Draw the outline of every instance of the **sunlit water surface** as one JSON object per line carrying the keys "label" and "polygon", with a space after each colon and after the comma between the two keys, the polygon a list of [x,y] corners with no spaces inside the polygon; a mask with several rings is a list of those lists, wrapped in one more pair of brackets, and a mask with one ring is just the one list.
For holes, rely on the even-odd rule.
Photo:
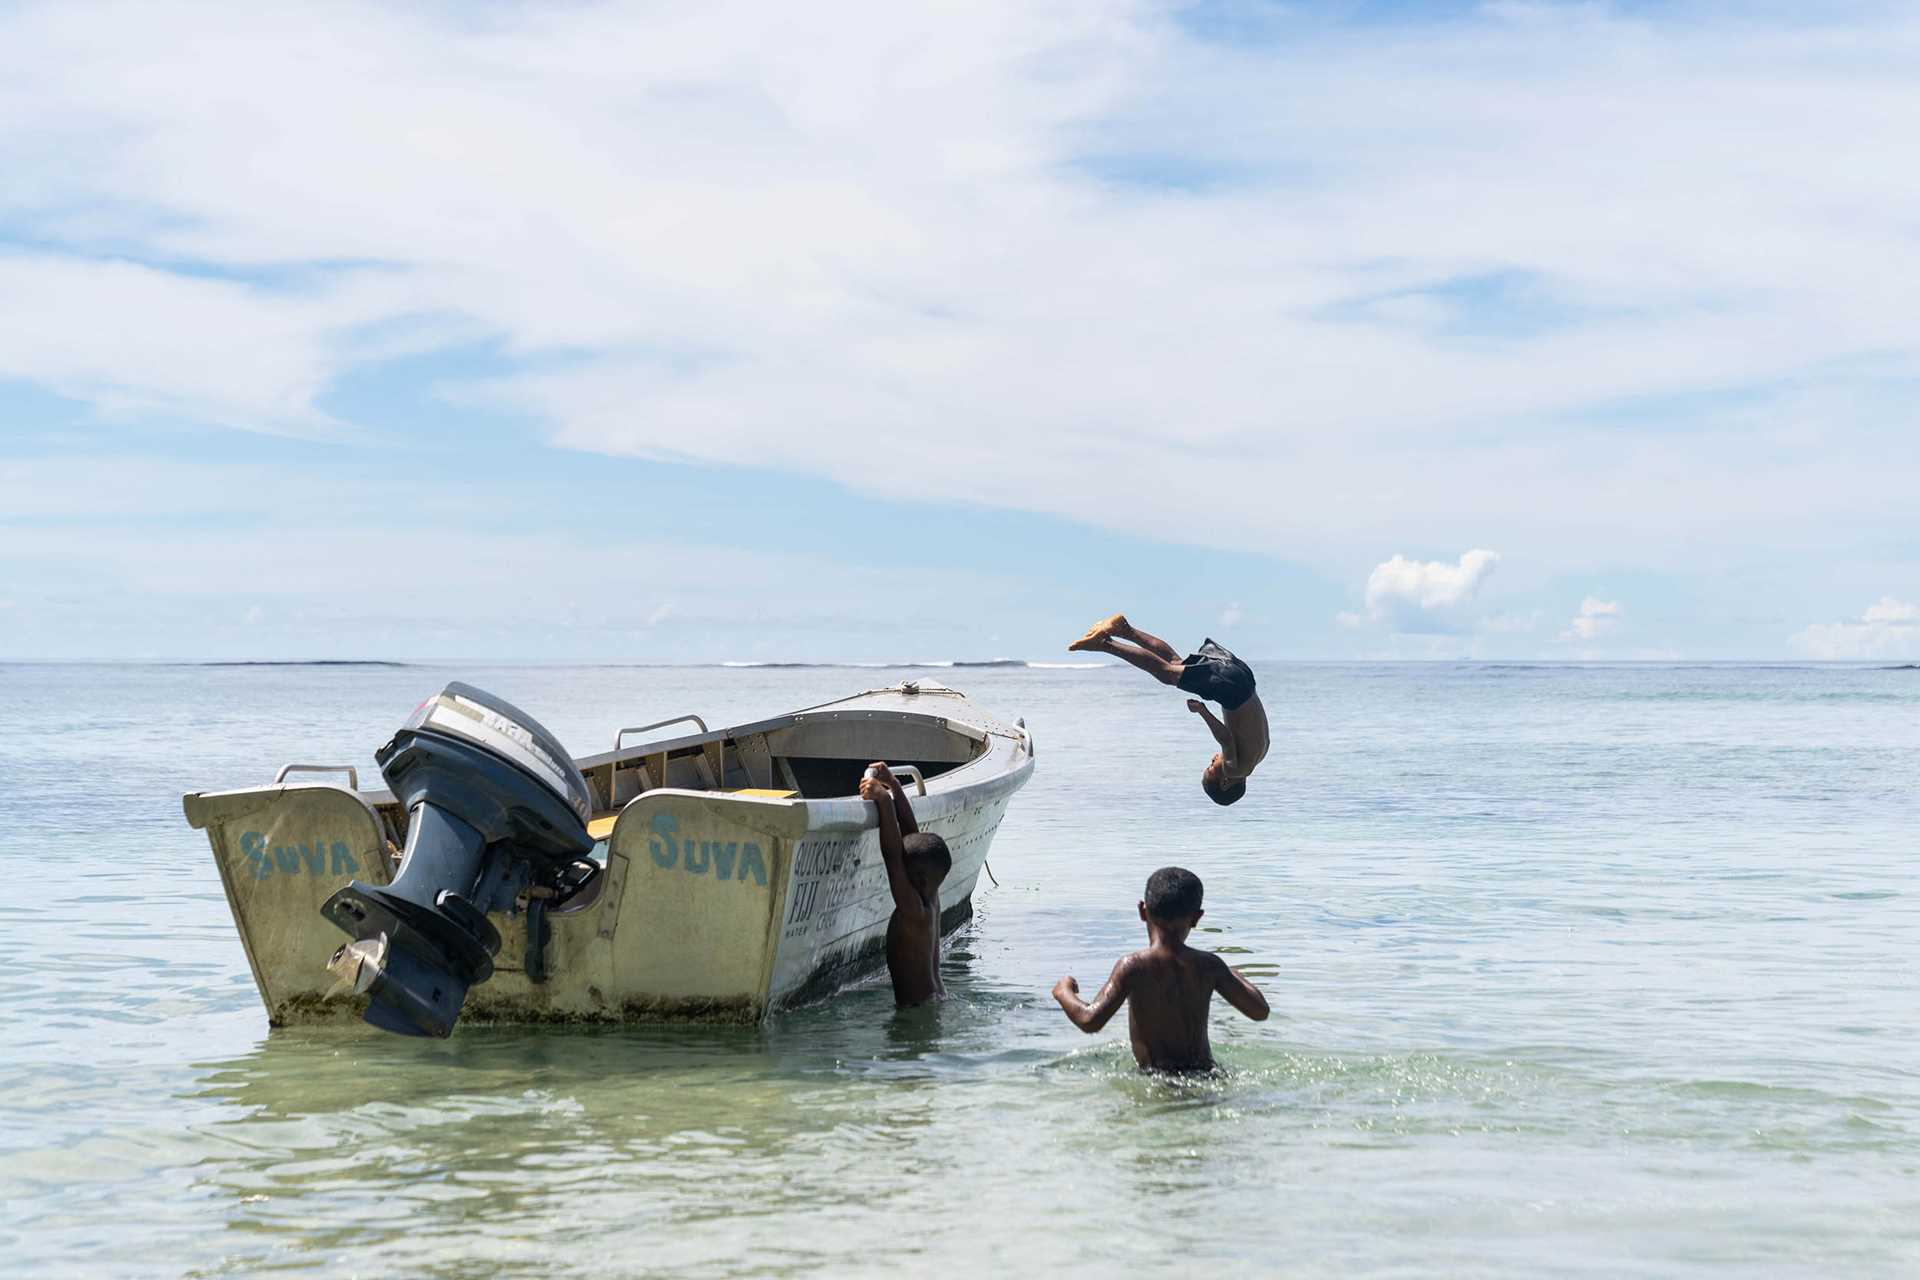
{"label": "sunlit water surface", "polygon": [[[203,838],[182,820],[179,793],[259,783],[286,760],[359,761],[448,677],[471,679],[533,711],[579,753],[603,749],[619,726],[693,710],[720,724],[837,697],[881,678],[854,670],[0,667],[0,930],[0,1268],[24,1273],[253,1274],[281,1268],[392,1275],[875,1274],[958,1265],[1038,1275],[1174,1266],[1199,1274],[1915,1274],[1920,1256],[1920,672],[1857,668],[1333,666],[1262,666],[1275,749],[1238,808],[1216,810],[1197,787],[1209,740],[1176,695],[1125,670],[928,672],[1036,728],[1039,768],[1000,829],[974,921],[954,941],[944,972],[954,999],[935,1013],[895,1014],[883,983],[777,1017],[763,1028],[461,1029],[449,1042],[407,1042],[356,1029],[268,1031]],[[1225,952],[1269,992],[1276,1016],[1261,1026],[1215,1011],[1222,1080],[1178,1086],[1135,1074],[1118,1024],[1092,1039],[1070,1029],[1046,993],[1065,971],[1092,987],[1141,934],[1133,908],[1147,873],[1168,862],[1195,869],[1208,885],[1202,944]]]}

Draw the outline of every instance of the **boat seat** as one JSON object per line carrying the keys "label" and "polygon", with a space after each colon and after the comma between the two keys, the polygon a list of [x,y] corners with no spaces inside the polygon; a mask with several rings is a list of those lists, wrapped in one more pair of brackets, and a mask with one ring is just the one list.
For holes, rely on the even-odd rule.
{"label": "boat seat", "polygon": [[730,789],[726,794],[775,799],[792,799],[797,794],[794,790],[775,788],[756,788],[750,787]]}

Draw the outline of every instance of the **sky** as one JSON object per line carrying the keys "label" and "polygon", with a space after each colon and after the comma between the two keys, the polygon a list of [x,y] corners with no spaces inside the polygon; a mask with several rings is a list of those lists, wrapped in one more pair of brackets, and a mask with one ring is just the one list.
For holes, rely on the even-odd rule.
{"label": "sky", "polygon": [[1093,620],[1117,609],[1183,647],[1209,634],[1249,657],[1318,658],[1920,660],[1920,12],[1880,4],[1204,3],[183,5],[0,6],[0,660],[860,661],[1054,657]]}

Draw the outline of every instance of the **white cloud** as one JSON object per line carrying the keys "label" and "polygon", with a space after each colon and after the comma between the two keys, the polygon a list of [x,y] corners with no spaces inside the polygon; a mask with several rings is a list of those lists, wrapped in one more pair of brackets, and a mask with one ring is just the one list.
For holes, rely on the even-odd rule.
{"label": "white cloud", "polygon": [[[287,297],[230,281],[199,278],[120,261],[97,261],[50,253],[12,253],[0,251],[0,377],[31,379],[67,397],[88,401],[107,413],[167,413],[263,431],[308,434],[336,433],[343,426],[314,403],[340,365],[328,344],[336,331],[381,313],[373,298],[354,301],[351,281],[328,287],[322,296]],[[397,297],[388,289],[381,300],[390,307]]]}
{"label": "white cloud", "polygon": [[1589,594],[1583,601],[1577,613],[1571,620],[1567,629],[1561,633],[1561,640],[1591,641],[1617,627],[1622,610],[1619,602],[1602,600]]}
{"label": "white cloud", "polygon": [[252,605],[245,612],[242,618],[243,625],[254,626],[262,622],[265,616],[264,610],[258,605]]}
{"label": "white cloud", "polygon": [[1920,623],[1920,605],[1898,601],[1890,596],[1884,596],[1862,614],[1862,622],[1867,624],[1906,625]]}
{"label": "white cloud", "polygon": [[[1907,299],[1920,284],[1909,140],[1920,130],[1920,29],[1904,10],[1823,16],[1820,25],[1509,4],[1496,19],[1345,26],[1298,14],[1276,39],[1224,44],[1194,37],[1171,7],[983,0],[938,13],[884,4],[504,7],[485,9],[17,5],[0,17],[0,213],[31,250],[0,256],[0,372],[121,412],[154,412],[277,431],[338,432],[325,389],[421,331],[486,338],[507,361],[485,382],[450,381],[448,392],[530,411],[567,448],[795,469],[874,489],[898,484],[898,465],[869,441],[909,437],[937,462],[912,473],[919,495],[1023,508],[1327,562],[1473,520],[1482,537],[1654,553],[1678,537],[1736,548],[1903,528],[1920,461],[1884,446],[1906,428],[1897,381],[1920,365]],[[1526,282],[1526,308],[1474,299],[1502,279]],[[1172,442],[1192,467],[1139,486]],[[1228,470],[1255,502],[1222,502],[1212,478]],[[1684,434],[1653,431],[1672,412],[1695,419]]]}
{"label": "white cloud", "polygon": [[658,626],[672,616],[675,611],[674,604],[670,601],[665,601],[658,605],[647,617],[645,621],[645,626],[650,629]]}
{"label": "white cloud", "polygon": [[1232,628],[1240,622],[1243,616],[1242,606],[1237,602],[1233,602],[1226,605],[1219,616],[1219,623],[1222,628]]}
{"label": "white cloud", "polygon": [[1789,643],[1796,652],[1818,660],[1920,659],[1920,605],[1885,596],[1865,610],[1859,621],[1812,624],[1792,636]]}
{"label": "white cloud", "polygon": [[1449,632],[1457,628],[1463,607],[1471,601],[1500,558],[1497,552],[1481,549],[1465,551],[1457,563],[1415,561],[1398,554],[1377,566],[1369,576],[1364,594],[1369,617],[1402,632]]}

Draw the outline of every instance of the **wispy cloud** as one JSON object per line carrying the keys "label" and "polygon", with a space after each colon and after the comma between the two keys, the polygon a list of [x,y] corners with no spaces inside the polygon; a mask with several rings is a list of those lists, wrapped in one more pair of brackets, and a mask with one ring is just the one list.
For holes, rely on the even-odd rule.
{"label": "wispy cloud", "polygon": [[[301,495],[270,532],[183,521],[154,496],[155,517],[14,524],[0,528],[0,579],[34,605],[9,616],[5,656],[39,658],[263,656],[536,657],[546,660],[670,660],[775,657],[792,660],[926,656],[926,619],[944,658],[976,655],[989,624],[953,616],[952,600],[1012,598],[1018,587],[1007,577],[962,567],[927,566],[907,576],[886,564],[841,561],[807,552],[668,540],[612,525],[550,520],[462,529],[421,520],[451,496],[494,512],[512,508],[510,484],[434,493],[420,477],[369,477],[357,499],[351,487],[310,482],[295,469],[176,466],[158,472],[180,482],[179,510],[192,511],[224,484],[258,485],[270,493]],[[372,589],[369,567],[392,563],[396,548],[434,568],[431,589]],[[882,599],[900,615],[874,617],[865,603]],[[423,510],[409,506],[408,485],[427,491]],[[64,491],[85,496],[87,476],[75,474]],[[46,498],[60,493],[47,478]]]}
{"label": "wispy cloud", "polygon": [[[0,563],[29,547],[195,600],[205,584],[104,533],[39,541],[89,500],[133,515],[184,497],[207,532],[198,551],[237,571],[213,618],[265,608],[255,634],[295,624],[291,597],[336,583],[299,512],[362,509],[456,558],[496,546],[462,495],[406,474],[405,450],[371,450],[346,388],[391,375],[413,401],[484,411],[558,450],[755,468],[839,503],[846,491],[1061,515],[1133,538],[1289,560],[1324,586],[1313,619],[1388,548],[1507,547],[1497,614],[1478,594],[1492,563],[1405,560],[1330,635],[1342,645],[1460,641],[1553,648],[1558,580],[1632,587],[1637,631],[1660,607],[1630,572],[1746,578],[1781,601],[1837,580],[1866,600],[1914,566],[1870,563],[1859,548],[1909,545],[1920,458],[1909,446],[1920,349],[1906,300],[1920,285],[1920,193],[1907,175],[1920,119],[1920,19],[1907,7],[1450,5],[1443,18],[1390,6],[1273,6],[1225,33],[1203,7],[1097,0],[1045,6],[994,0],[929,13],[874,3],[426,7],[16,4],[0,23],[0,394],[23,385],[86,406],[91,440],[122,432],[224,454],[211,425],[368,450],[361,476],[285,487],[261,461],[286,440],[204,469],[95,456],[88,485],[48,485],[59,460],[0,456]],[[676,641],[770,583],[753,568],[726,588],[672,571],[631,585],[619,621]],[[1229,579],[1193,598],[1189,623],[1250,626],[1280,614]],[[1864,615],[1796,645],[1890,644],[1906,623]],[[428,376],[394,372],[395,360],[454,348],[480,354]],[[34,617],[77,617],[44,607],[50,575],[7,585]],[[1564,630],[1591,641],[1620,615],[1581,612]],[[676,567],[725,551],[656,547]],[[851,582],[859,570],[812,562],[809,573]],[[1782,644],[1779,621],[1740,633]]]}
{"label": "wispy cloud", "polygon": [[1806,656],[1824,660],[1920,659],[1920,605],[1885,596],[1865,610],[1857,621],[1812,624],[1793,635],[1790,641],[1792,649]]}
{"label": "wispy cloud", "polygon": [[1861,621],[1867,625],[1905,626],[1920,625],[1920,605],[1899,601],[1887,595],[1864,611]]}
{"label": "wispy cloud", "polygon": [[[1920,360],[1900,281],[1920,281],[1909,141],[1920,128],[1920,47],[1910,13],[1856,8],[1813,22],[1685,10],[1664,18],[1576,6],[1502,6],[1453,21],[1349,28],[1305,8],[1276,16],[1256,38],[1228,44],[1156,5],[988,2],[938,16],[887,5],[491,8],[484,15],[377,7],[17,6],[0,23],[0,226],[17,247],[0,257],[0,370],[105,408],[304,434],[342,430],[325,390],[412,327],[485,335],[501,355],[490,370],[447,391],[529,413],[565,448],[787,468],[881,489],[897,474],[872,440],[908,441],[940,462],[914,475],[926,496],[1044,510],[1158,535],[1335,562],[1360,546],[1428,540],[1462,525],[1549,553],[1656,549],[1676,536],[1732,548],[1836,519],[1883,530],[1905,519],[1920,462],[1891,450]],[[1130,483],[1172,443],[1188,466],[1145,489]],[[1217,477],[1262,500],[1220,502]]]}
{"label": "wispy cloud", "polygon": [[1577,641],[1590,642],[1611,631],[1619,625],[1622,609],[1618,601],[1608,601],[1589,595],[1583,601],[1579,609],[1560,636],[1563,641]]}
{"label": "wispy cloud", "polygon": [[[0,239],[0,376],[31,380],[65,396],[89,402],[107,414],[180,414],[203,422],[269,432],[330,435],[344,426],[316,405],[328,382],[346,366],[330,344],[341,329],[379,312],[372,298],[360,297],[350,280],[330,285],[322,296],[290,296],[233,280],[212,279],[140,264],[71,253],[10,251]],[[384,305],[397,305],[398,294],[384,290]]]}

